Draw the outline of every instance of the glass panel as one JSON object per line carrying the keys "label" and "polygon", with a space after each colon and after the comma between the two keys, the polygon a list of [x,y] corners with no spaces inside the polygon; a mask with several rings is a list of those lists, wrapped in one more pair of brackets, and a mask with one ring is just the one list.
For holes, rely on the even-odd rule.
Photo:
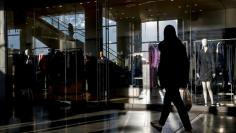
{"label": "glass panel", "polygon": [[[160,51],[158,51],[158,45],[159,41],[163,40],[163,29],[168,23],[175,26],[178,37],[189,44],[190,36],[190,15],[191,11],[189,1],[156,1],[142,2],[138,1],[134,4],[121,1],[109,0],[109,7],[105,7],[109,14],[104,17],[116,22],[117,42],[117,55],[123,60],[117,61],[117,64],[126,69],[122,70],[121,68],[121,73],[126,71],[127,75],[126,76],[127,82],[129,86],[120,87],[119,95],[117,100],[114,102],[125,102],[133,104],[138,104],[161,103],[163,99],[164,92],[160,91],[158,82],[159,82],[157,74],[158,65],[158,61],[160,57]],[[105,40],[103,41],[109,43],[109,39],[105,38],[113,34],[109,31],[113,30],[108,28],[109,32],[102,31],[105,35],[109,34],[108,36],[104,36]],[[119,94],[114,89],[111,95]],[[153,54],[154,51],[155,57]]]}
{"label": "glass panel", "polygon": [[[230,105],[235,104],[235,81],[236,77],[235,66],[235,40],[236,36],[235,31],[236,23],[234,15],[236,11],[235,1],[228,1],[200,0],[193,2],[189,0],[183,1],[179,0],[163,1],[165,0],[151,1],[138,1],[132,2],[112,0],[74,3],[69,3],[60,5],[48,6],[45,8],[33,8],[22,11],[8,9],[7,13],[8,67],[9,83],[15,97],[23,96],[21,92],[26,92],[26,88],[33,88],[31,93],[27,96],[28,100],[35,99],[45,99],[69,101],[83,99],[86,91],[87,93],[87,100],[110,100],[114,102],[119,102],[137,104],[161,103],[162,101],[164,92],[160,91],[159,82],[157,72],[158,68],[159,54],[158,43],[163,40],[163,30],[166,25],[170,24],[174,26],[178,36],[185,45],[190,62],[189,87],[195,104],[204,105],[206,100],[208,105],[214,103],[217,105]],[[210,86],[212,93],[207,92],[211,97],[206,98],[204,86],[202,86],[202,77],[199,62],[202,49],[202,39],[206,37],[209,50],[213,59],[212,72],[211,76],[216,75],[210,80]],[[29,86],[25,86],[26,81],[21,78],[25,70],[25,65],[32,65],[28,77],[31,77]],[[57,57],[55,62],[48,60],[49,56]],[[28,48],[30,56],[26,56],[27,52]],[[53,69],[49,73],[48,69]],[[56,64],[49,65],[51,62]]]}
{"label": "glass panel", "polygon": [[152,22],[148,22],[142,23],[142,42],[144,42],[157,41],[157,21],[150,21]]}
{"label": "glass panel", "polygon": [[[13,92],[13,98],[23,102],[46,100],[59,101],[68,104],[72,101],[86,100],[84,96],[86,89],[85,81],[84,62],[85,23],[85,19],[84,10],[78,2],[79,10],[75,10],[73,6],[69,4],[70,10],[69,12],[63,4],[58,8],[53,9],[54,14],[50,11],[51,7],[43,8],[35,8],[34,10],[26,9],[24,16],[15,11],[11,11],[7,12],[8,18],[7,28],[8,30],[8,67],[10,85]],[[70,32],[68,26],[70,22],[73,27],[74,36],[69,36]],[[22,18],[14,17],[16,16],[22,16]]]}
{"label": "glass panel", "polygon": [[[236,104],[233,98],[235,94],[235,89],[233,84],[234,78],[234,66],[235,58],[234,54],[235,35],[231,32],[235,30],[234,28],[235,22],[231,21],[230,14],[235,11],[235,7],[231,7],[234,9],[230,9],[225,2],[217,2],[209,1],[207,5],[199,1],[199,3],[196,3],[193,10],[191,14],[191,35],[192,43],[188,46],[190,46],[190,60],[191,64],[190,75],[191,83],[193,94],[193,99],[195,104],[204,105],[208,106],[212,105],[223,106]],[[228,21],[232,22],[229,26]]]}
{"label": "glass panel", "polygon": [[[193,85],[194,83],[194,97],[196,104],[205,105],[205,104],[228,105],[232,104],[234,92],[232,82],[234,78],[234,74],[232,69],[234,60],[233,58],[234,54],[233,53],[234,45],[231,45],[236,43],[236,39],[213,39],[211,40],[203,39],[194,41],[193,46],[193,51],[194,55],[192,55],[194,60],[192,65],[195,65],[193,70],[195,71],[193,75],[195,75]],[[209,98],[207,98],[203,95],[205,90],[211,89],[205,94],[209,93]],[[202,44],[207,44],[205,45]]]}
{"label": "glass panel", "polygon": [[[84,13],[76,13],[75,15],[71,14],[64,14],[57,16],[43,16],[42,19],[50,24],[61,31],[65,34],[71,36],[73,37],[71,38],[78,39],[80,41],[85,42],[85,17]],[[69,23],[73,27],[69,28]],[[71,31],[68,30],[71,29],[73,30]],[[72,32],[74,33],[72,34],[71,32]],[[70,35],[71,33],[72,35]]]}

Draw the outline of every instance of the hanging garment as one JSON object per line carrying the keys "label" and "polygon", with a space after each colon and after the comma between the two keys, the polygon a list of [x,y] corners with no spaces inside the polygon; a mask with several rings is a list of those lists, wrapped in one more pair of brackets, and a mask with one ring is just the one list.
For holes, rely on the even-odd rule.
{"label": "hanging garment", "polygon": [[157,87],[158,84],[157,79],[157,72],[160,60],[160,52],[158,48],[159,47],[155,47],[155,44],[150,44],[149,49],[149,55],[150,71],[150,87],[152,88]]}
{"label": "hanging garment", "polygon": [[224,63],[225,65],[224,58],[224,54],[222,42],[218,42],[216,45],[216,50],[215,63],[216,71],[215,69],[216,75],[217,80],[219,78],[221,80],[223,80],[223,77],[225,68],[224,65],[225,67]]}
{"label": "hanging garment", "polygon": [[234,73],[233,76],[234,74],[233,79],[236,80],[236,47],[234,45],[234,52],[235,50],[234,55]]}
{"label": "hanging garment", "polygon": [[134,58],[134,77],[141,77],[142,75],[142,59],[141,55],[136,55]]}
{"label": "hanging garment", "polygon": [[227,66],[228,74],[229,82],[232,82],[232,65],[233,67],[232,58],[232,54],[233,56],[232,50],[232,46],[227,46],[227,64],[226,62]]}
{"label": "hanging garment", "polygon": [[159,63],[160,59],[160,53],[157,46],[156,48],[154,45],[150,45],[149,50],[149,58],[150,66],[153,68],[158,68]]}

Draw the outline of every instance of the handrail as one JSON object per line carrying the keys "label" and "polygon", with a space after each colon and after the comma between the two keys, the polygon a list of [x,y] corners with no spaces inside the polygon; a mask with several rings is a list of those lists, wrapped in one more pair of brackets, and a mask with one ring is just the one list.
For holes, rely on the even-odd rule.
{"label": "handrail", "polygon": [[[48,22],[46,23],[48,23],[64,33],[64,34],[68,34],[67,25],[65,25],[65,22],[59,20],[59,19],[51,17],[46,16],[41,19],[45,19],[43,20]],[[83,32],[80,30],[75,30],[74,35],[78,37],[75,37],[84,43],[85,41],[85,32]],[[54,21],[57,23],[55,24],[51,23]],[[60,27],[61,25],[61,29]],[[83,33],[80,33],[81,32]]]}
{"label": "handrail", "polygon": [[[64,27],[63,28],[67,29],[69,27],[67,26],[68,24],[63,21],[62,21],[59,19],[55,17],[51,16],[44,16],[47,17],[57,22],[58,20],[59,24],[60,24]],[[85,32],[82,31],[82,30],[75,27],[74,26],[75,30],[75,31],[79,31],[82,33],[77,32],[78,34],[84,37],[85,37]]]}
{"label": "handrail", "polygon": [[[51,16],[44,16],[51,19],[52,21],[59,22],[60,25],[63,26],[64,29],[67,29],[67,25],[69,25],[63,21],[62,21],[59,19],[55,17]],[[119,60],[124,60],[113,53],[117,53],[117,52],[110,48],[109,47],[109,51],[104,48],[103,49],[111,55],[115,57],[115,58]],[[82,36],[83,37],[85,37],[85,32],[82,31],[82,30],[75,27],[74,26],[75,30],[74,34],[75,33],[76,33]],[[60,30],[63,31],[68,31],[66,30]],[[78,32],[76,32],[76,31],[80,31],[80,33]],[[111,51],[113,52],[110,52]]]}
{"label": "handrail", "polygon": [[[119,60],[123,60],[123,59],[115,55],[109,51],[104,48],[103,48],[105,51],[112,55],[117,59]],[[109,48],[109,50],[114,51],[116,53],[118,53],[113,50]]]}
{"label": "handrail", "polygon": [[[113,51],[111,52],[117,53],[117,52],[110,48],[109,47],[109,51]],[[104,47],[104,49],[105,49],[105,48]]]}

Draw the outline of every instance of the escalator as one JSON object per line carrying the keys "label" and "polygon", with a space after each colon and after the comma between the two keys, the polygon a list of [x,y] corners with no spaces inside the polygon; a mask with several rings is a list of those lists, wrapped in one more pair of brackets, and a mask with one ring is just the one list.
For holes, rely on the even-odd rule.
{"label": "escalator", "polygon": [[[34,20],[36,21],[30,21],[33,23],[29,23],[33,26],[31,27],[34,27],[32,31],[33,31],[32,35],[37,38],[37,39],[43,43],[48,47],[50,48],[61,49],[66,48],[64,47],[65,45],[63,44],[67,43],[67,45],[71,45],[68,47],[75,48],[79,46],[83,46],[84,42],[76,38],[72,39],[70,37],[68,34],[69,33],[65,34],[69,31],[64,32],[60,30],[46,21],[40,18],[36,19]],[[63,25],[66,30],[68,28],[64,25]],[[59,25],[62,25],[60,22]]]}

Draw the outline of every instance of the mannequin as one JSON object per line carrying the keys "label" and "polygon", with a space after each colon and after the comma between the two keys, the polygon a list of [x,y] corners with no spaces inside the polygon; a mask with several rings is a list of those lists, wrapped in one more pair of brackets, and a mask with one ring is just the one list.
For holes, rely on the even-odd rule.
{"label": "mannequin", "polygon": [[29,100],[33,100],[33,92],[32,92],[34,81],[34,61],[30,51],[30,49],[27,49],[23,52],[25,52],[24,63],[23,74],[24,72],[24,83],[23,81],[24,86],[23,95],[26,95],[28,101]]}
{"label": "mannequin", "polygon": [[199,54],[198,63],[198,70],[197,77],[200,78],[201,84],[202,84],[204,100],[205,106],[207,106],[207,91],[208,91],[211,102],[211,106],[212,105],[214,104],[213,97],[213,93],[211,87],[211,79],[215,77],[214,60],[212,53],[211,54],[210,50],[207,45],[207,39],[203,38],[205,39],[202,39],[202,48]]}

